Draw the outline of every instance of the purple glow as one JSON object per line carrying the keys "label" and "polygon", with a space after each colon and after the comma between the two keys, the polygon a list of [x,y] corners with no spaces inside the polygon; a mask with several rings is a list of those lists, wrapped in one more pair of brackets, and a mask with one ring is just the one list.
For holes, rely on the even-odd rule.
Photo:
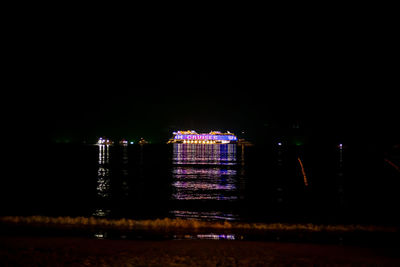
{"label": "purple glow", "polygon": [[233,135],[221,135],[203,134],[179,134],[175,135],[174,139],[185,140],[212,140],[231,141],[236,141],[237,139],[237,137]]}

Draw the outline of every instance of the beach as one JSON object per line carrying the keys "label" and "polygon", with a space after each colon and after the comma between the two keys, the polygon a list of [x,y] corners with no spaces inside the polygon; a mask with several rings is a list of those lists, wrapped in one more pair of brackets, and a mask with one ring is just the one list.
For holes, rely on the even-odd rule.
{"label": "beach", "polygon": [[101,240],[92,238],[76,237],[11,236],[1,236],[0,241],[0,262],[2,266],[277,266],[319,266],[344,266],[400,266],[400,257],[399,250],[395,248],[350,246],[346,245],[297,243],[250,241],[205,240]]}

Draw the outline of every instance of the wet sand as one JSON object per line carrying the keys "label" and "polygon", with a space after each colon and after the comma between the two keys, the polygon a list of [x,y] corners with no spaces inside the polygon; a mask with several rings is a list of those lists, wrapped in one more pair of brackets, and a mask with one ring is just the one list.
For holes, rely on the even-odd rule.
{"label": "wet sand", "polygon": [[119,240],[101,240],[77,237],[55,237],[1,236],[0,241],[0,265],[5,266],[89,266],[93,265],[114,266],[272,266],[294,266],[326,265],[369,266],[400,266],[400,254],[398,248],[378,248],[337,245],[331,245],[296,243],[214,240],[176,240],[154,241]]}

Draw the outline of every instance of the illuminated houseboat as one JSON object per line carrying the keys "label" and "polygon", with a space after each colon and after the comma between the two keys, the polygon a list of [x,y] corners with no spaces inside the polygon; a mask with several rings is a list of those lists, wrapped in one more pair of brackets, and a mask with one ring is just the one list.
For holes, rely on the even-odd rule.
{"label": "illuminated houseboat", "polygon": [[170,139],[167,143],[172,143],[195,144],[222,144],[235,143],[237,142],[237,138],[234,134],[229,132],[223,133],[219,131],[212,131],[209,133],[198,133],[194,131],[179,131],[177,132],[173,132],[174,137]]}

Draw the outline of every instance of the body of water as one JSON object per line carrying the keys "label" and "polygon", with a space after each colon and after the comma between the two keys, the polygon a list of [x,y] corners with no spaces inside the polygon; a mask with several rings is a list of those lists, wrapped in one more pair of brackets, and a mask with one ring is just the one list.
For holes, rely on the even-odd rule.
{"label": "body of water", "polygon": [[38,146],[32,145],[18,155],[18,167],[13,170],[11,175],[3,175],[2,215],[87,216],[114,218],[149,219],[164,218],[192,218],[201,220],[263,222],[318,223],[355,223],[396,224],[400,198],[397,192],[400,184],[400,174],[378,149],[363,146],[339,145],[287,146],[281,143],[269,146],[255,146],[243,148],[234,144],[190,144],[109,146],[66,144],[55,144],[43,150]]}

